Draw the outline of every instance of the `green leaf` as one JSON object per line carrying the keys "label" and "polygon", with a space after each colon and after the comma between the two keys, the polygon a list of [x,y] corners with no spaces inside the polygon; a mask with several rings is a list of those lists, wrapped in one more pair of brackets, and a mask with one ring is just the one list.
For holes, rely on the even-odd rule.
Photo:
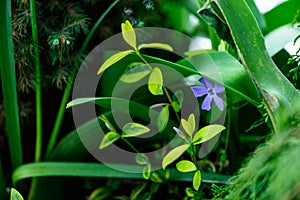
{"label": "green leaf", "polygon": [[183,101],[183,92],[181,90],[177,90],[179,91],[176,91],[174,95],[172,97],[172,106],[175,112],[179,112],[181,109],[181,108]]}
{"label": "green leaf", "polygon": [[11,191],[10,200],[24,200],[22,196],[16,189],[12,188]]}
{"label": "green leaf", "polygon": [[195,131],[195,118],[194,114],[190,114],[190,115],[187,122],[185,119],[181,119],[181,123],[184,129],[189,136],[192,137],[193,132]]}
{"label": "green leaf", "polygon": [[122,59],[131,53],[135,51],[133,50],[125,50],[127,51],[123,51],[115,54],[110,57],[102,64],[97,73],[98,74],[102,73],[104,71],[110,67],[114,64]]}
{"label": "green leaf", "polygon": [[122,130],[122,137],[135,137],[146,133],[150,131],[151,130],[147,127],[143,125],[138,123],[131,122],[124,125],[124,126]]}
{"label": "green leaf", "polygon": [[113,126],[110,122],[105,115],[102,115],[98,118],[104,122],[106,127],[111,131],[115,131],[115,130]]}
{"label": "green leaf", "polygon": [[120,138],[120,136],[117,132],[113,131],[111,131],[107,133],[103,138],[100,144],[99,149],[102,149],[108,146]]}
{"label": "green leaf", "polygon": [[284,48],[286,44],[292,41],[296,36],[300,35],[300,29],[295,27],[290,24],[288,24],[283,26],[282,26],[274,30],[265,36],[265,39],[266,47],[270,55],[270,56],[274,56],[277,53],[282,49]]}
{"label": "green leaf", "polygon": [[169,51],[171,51],[172,53],[173,49],[170,45],[166,44],[158,43],[150,43],[148,44],[142,44],[138,46],[138,48],[139,50],[143,48],[156,48],[163,49]]}
{"label": "green leaf", "polygon": [[87,200],[102,200],[108,198],[111,194],[112,191],[106,187],[100,187],[102,188],[98,188],[93,191],[89,196]]}
{"label": "green leaf", "polygon": [[163,88],[162,90],[163,82],[163,78],[162,73],[160,69],[156,67],[157,68],[154,68],[150,75],[148,83],[148,88],[150,92],[154,95],[162,95],[163,93]]}
{"label": "green leaf", "polygon": [[141,165],[145,165],[149,163],[149,160],[146,155],[142,153],[138,153],[135,158],[136,163],[140,164]]}
{"label": "green leaf", "polygon": [[180,157],[189,147],[191,145],[187,144],[185,144],[180,146],[179,146],[171,150],[164,158],[162,162],[162,166],[164,170],[169,164],[170,164]]}
{"label": "green leaf", "polygon": [[123,22],[121,26],[122,32],[123,37],[127,44],[129,44],[132,48],[136,50],[136,35],[134,30],[131,24],[127,19],[124,24]]}
{"label": "green leaf", "polygon": [[122,81],[126,83],[133,83],[138,81],[142,79],[150,73],[151,71],[148,66],[142,63],[132,63],[133,67],[123,75],[120,79]]}
{"label": "green leaf", "polygon": [[218,134],[226,128],[224,126],[215,124],[216,125],[212,125],[206,126],[200,129],[195,135],[193,139],[193,144],[196,145],[205,142],[209,140]]}
{"label": "green leaf", "polygon": [[179,162],[176,165],[177,170],[181,172],[191,172],[197,170],[197,168],[193,162],[187,160],[183,160]]}
{"label": "green leaf", "polygon": [[197,170],[194,175],[193,180],[193,188],[198,191],[201,184],[201,174],[200,170]]}
{"label": "green leaf", "polygon": [[[129,173],[125,170],[129,168],[133,170],[130,171],[142,172],[143,168],[144,167],[132,165],[112,164],[109,166],[99,163],[68,162],[41,162],[37,163],[33,163],[25,164],[19,167],[13,172],[12,181],[14,186],[17,182],[27,178],[42,177],[90,177],[113,178],[118,178],[143,179],[142,174],[138,173]],[[229,184],[228,180],[233,177],[214,173],[203,173],[203,182],[212,183],[210,182],[225,184]],[[170,169],[170,180],[190,182],[193,176],[193,173],[183,173],[179,172],[175,169]],[[124,169],[124,171],[117,170],[115,169]]]}
{"label": "green leaf", "polygon": [[[279,134],[290,128],[291,121],[295,124],[299,124],[299,114],[300,107],[299,103],[300,94],[275,64],[266,49],[264,38],[253,15],[244,1],[228,0],[214,0],[222,12],[232,34],[235,43],[245,68],[252,80],[255,80],[256,85],[266,105],[266,109],[269,115],[275,132]],[[274,85],[280,86],[275,88]]]}
{"label": "green leaf", "polygon": [[167,106],[164,106],[162,110],[160,112],[158,116],[157,123],[159,133],[160,132],[162,132],[166,127],[168,123],[169,119],[169,105],[165,105]]}
{"label": "green leaf", "polygon": [[142,173],[143,177],[147,180],[150,178],[151,172],[151,164],[150,163],[148,164],[143,168],[143,172]]}

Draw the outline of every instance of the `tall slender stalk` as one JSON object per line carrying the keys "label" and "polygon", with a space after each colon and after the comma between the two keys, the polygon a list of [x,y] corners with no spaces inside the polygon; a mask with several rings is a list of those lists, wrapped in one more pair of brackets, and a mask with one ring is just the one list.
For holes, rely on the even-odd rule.
{"label": "tall slender stalk", "polygon": [[[70,95],[73,87],[73,83],[76,76],[77,69],[72,72],[67,85],[64,91],[58,114],[53,128],[47,148],[46,153],[46,158],[51,153],[57,141],[57,139],[63,120],[66,106],[69,100]],[[86,37],[79,51],[79,55],[85,52],[87,46],[96,30],[99,25],[103,20],[105,17],[120,0],[115,0],[105,11],[100,17],[89,32],[89,33]]]}
{"label": "tall slender stalk", "polygon": [[40,67],[39,50],[38,39],[37,26],[36,13],[35,4],[35,0],[30,0],[30,8],[31,20],[32,34],[34,50],[35,69],[36,83],[35,87],[36,93],[36,143],[35,158],[35,162],[40,161],[41,157],[42,149],[42,105],[41,88]]}
{"label": "tall slender stalk", "polygon": [[8,137],[11,161],[13,169],[22,164],[22,150],[20,128],[18,108],[17,93],[17,88],[15,68],[14,53],[13,41],[12,34],[11,9],[11,0],[2,0],[0,3],[0,53],[0,67],[2,83],[2,88],[4,101],[4,105],[6,116],[6,126]]}

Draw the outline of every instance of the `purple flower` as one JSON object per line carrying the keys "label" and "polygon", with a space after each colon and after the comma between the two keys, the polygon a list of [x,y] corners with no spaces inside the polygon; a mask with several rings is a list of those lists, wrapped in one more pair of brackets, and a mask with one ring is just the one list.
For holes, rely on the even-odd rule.
{"label": "purple flower", "polygon": [[205,86],[192,86],[191,88],[196,98],[197,97],[203,97],[201,96],[207,95],[204,99],[203,103],[202,104],[201,109],[209,111],[211,109],[212,99],[213,99],[215,103],[220,110],[223,110],[224,108],[224,100],[217,95],[219,93],[223,93],[225,90],[226,89],[222,86],[216,83],[213,85],[210,81],[205,78],[201,77],[199,81]]}

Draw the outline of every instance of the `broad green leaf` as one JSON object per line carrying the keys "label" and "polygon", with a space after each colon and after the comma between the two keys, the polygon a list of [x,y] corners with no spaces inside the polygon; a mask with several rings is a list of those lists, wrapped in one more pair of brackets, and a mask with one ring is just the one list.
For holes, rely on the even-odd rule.
{"label": "broad green leaf", "polygon": [[201,174],[200,170],[197,170],[194,175],[193,180],[193,188],[197,191],[198,191],[201,184]]}
{"label": "broad green leaf", "polygon": [[169,119],[169,105],[167,105],[163,107],[158,116],[157,123],[159,133],[160,132],[162,132],[166,127],[168,123]]}
{"label": "broad green leaf", "polygon": [[107,69],[117,62],[119,61],[131,53],[135,51],[133,50],[125,50],[127,51],[123,51],[115,54],[110,57],[102,64],[97,73],[98,74],[100,74]]}
{"label": "broad green leaf", "polygon": [[283,2],[271,10],[264,14],[265,22],[266,20],[267,30],[265,31],[270,32],[281,26],[286,24],[290,24],[294,18],[296,13],[300,6],[300,1],[298,0],[289,0]]}
{"label": "broad green leaf", "polygon": [[[13,173],[12,180],[14,186],[17,182],[27,178],[42,177],[69,177],[92,177],[111,178],[115,178],[144,179],[140,173],[130,173],[126,172],[126,169],[133,169],[131,171],[142,172],[143,166],[128,165],[116,164],[110,164],[110,166],[105,165],[100,163],[76,162],[40,162],[36,163],[31,163],[22,165],[16,169]],[[211,182],[224,184],[228,184],[228,180],[233,177],[225,175],[213,173],[203,173],[202,175],[203,182],[211,183]],[[179,172],[175,169],[170,169],[170,180],[190,182],[193,176],[189,173],[185,174]],[[115,169],[125,169],[122,171]],[[81,141],[78,142],[82,145]],[[75,133],[71,133],[74,135]]]}
{"label": "broad green leaf", "polygon": [[11,191],[10,200],[24,200],[22,196],[16,189],[12,188]]}
{"label": "broad green leaf", "polygon": [[163,77],[162,73],[160,69],[156,67],[157,68],[154,68],[150,75],[148,83],[148,88],[150,92],[154,95],[162,95],[163,93]]}
{"label": "broad green leaf", "polygon": [[173,49],[170,45],[166,44],[158,43],[150,43],[148,44],[142,44],[138,46],[138,48],[139,50],[143,48],[156,48],[163,49],[169,51],[171,51],[172,53]]}
{"label": "broad green leaf", "polygon": [[183,160],[179,162],[176,165],[177,170],[181,172],[189,172],[196,171],[197,169],[197,168],[193,162],[187,160]]}
{"label": "broad green leaf", "polygon": [[202,128],[196,133],[193,139],[193,144],[196,145],[205,142],[209,140],[218,134],[226,128],[224,126],[215,124],[216,125],[209,125]]}
{"label": "broad green leaf", "polygon": [[274,30],[265,36],[265,39],[266,47],[270,55],[270,56],[274,56],[277,53],[282,49],[284,48],[286,44],[292,41],[296,36],[300,35],[300,29],[295,27],[290,24],[288,24],[283,26],[282,26]]}
{"label": "broad green leaf", "polygon": [[[266,109],[269,115],[275,132],[279,134],[290,128],[291,120],[295,124],[299,123],[300,116],[299,112],[300,108],[299,102],[300,94],[275,64],[267,52],[264,39],[262,34],[253,15],[244,1],[228,0],[214,0],[214,1],[222,12],[231,32],[240,56],[245,68],[249,75],[255,82],[266,105]],[[280,86],[275,88],[274,85]]]}
{"label": "broad green leaf", "polygon": [[122,137],[135,137],[146,133],[150,131],[151,130],[147,127],[143,125],[138,123],[131,122],[124,125],[124,126],[122,130]]}
{"label": "broad green leaf", "polygon": [[135,158],[136,163],[140,164],[141,165],[145,165],[149,163],[149,159],[147,158],[145,154],[142,153],[138,153]]}
{"label": "broad green leaf", "polygon": [[129,44],[132,48],[136,50],[136,35],[134,30],[131,24],[127,19],[124,24],[123,22],[121,26],[122,32],[123,37],[127,44]]}
{"label": "broad green leaf", "polygon": [[138,81],[142,79],[150,73],[151,71],[148,66],[142,63],[132,63],[133,67],[128,70],[120,79],[122,81],[126,83],[133,83]]}
{"label": "broad green leaf", "polygon": [[151,164],[150,163],[148,164],[143,168],[143,172],[142,173],[143,177],[147,180],[150,178],[151,172]]}
{"label": "broad green leaf", "polygon": [[190,114],[190,115],[187,121],[185,119],[181,119],[181,123],[184,129],[189,136],[192,137],[192,135],[195,130],[195,118],[194,114]]}
{"label": "broad green leaf", "polygon": [[99,149],[102,149],[108,146],[120,138],[120,136],[117,132],[113,131],[111,131],[107,133],[103,138],[99,146]]}
{"label": "broad green leaf", "polygon": [[187,144],[186,144],[179,146],[173,149],[163,158],[162,165],[163,169],[164,169],[170,164],[180,157],[189,147],[191,145]]}

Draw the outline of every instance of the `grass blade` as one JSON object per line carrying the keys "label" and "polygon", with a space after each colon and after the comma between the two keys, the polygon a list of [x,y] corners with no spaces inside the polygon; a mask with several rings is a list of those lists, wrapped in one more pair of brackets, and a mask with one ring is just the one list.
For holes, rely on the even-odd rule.
{"label": "grass blade", "polygon": [[21,141],[20,126],[18,109],[17,88],[15,68],[14,53],[13,41],[12,34],[11,11],[11,0],[4,0],[0,2],[0,47],[0,65],[2,84],[2,88],[4,101],[4,105],[6,116],[6,126],[8,138],[12,168],[16,168],[18,166],[22,164],[22,150]]}
{"label": "grass blade", "polygon": [[[67,176],[72,177],[90,177],[113,178],[118,178],[143,179],[142,173],[130,173],[121,171],[115,169],[125,169],[125,170],[129,168],[142,172],[143,166],[124,165],[116,164],[109,164],[115,168],[112,168],[107,166],[99,163],[89,163],[67,162],[42,162],[38,163],[32,163],[23,165],[16,169],[13,174],[13,186],[19,181],[27,178],[40,177],[56,177],[54,176],[65,177]],[[227,184],[230,176],[223,175],[210,173],[202,173],[202,181],[209,183],[218,183]],[[171,173],[170,180],[179,181],[186,181],[191,182],[194,173],[181,173],[174,169],[169,170]]]}
{"label": "grass blade", "polygon": [[35,71],[35,77],[36,86],[35,84],[36,100],[36,143],[35,158],[36,163],[40,160],[42,151],[42,107],[41,86],[40,69],[39,48],[38,42],[37,23],[36,17],[35,0],[30,0],[30,13],[31,19],[32,35],[34,50]]}

